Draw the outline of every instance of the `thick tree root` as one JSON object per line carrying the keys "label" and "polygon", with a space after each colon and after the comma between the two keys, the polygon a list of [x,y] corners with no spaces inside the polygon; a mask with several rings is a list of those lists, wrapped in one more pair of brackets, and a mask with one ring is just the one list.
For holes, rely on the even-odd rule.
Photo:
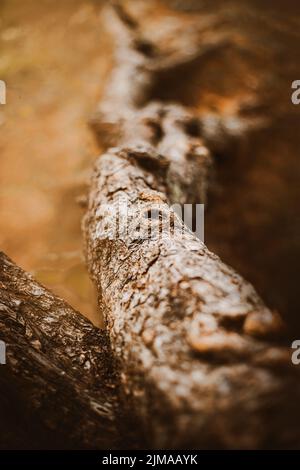
{"label": "thick tree root", "polygon": [[104,332],[95,327],[80,314],[40,285],[2,253],[0,253],[0,340],[6,343],[7,364],[0,366],[1,424],[0,449],[57,448],[113,448],[118,445],[119,436],[116,424],[116,397],[117,393],[108,343]]}
{"label": "thick tree root", "polygon": [[[145,169],[153,159],[152,168],[159,167],[159,157],[153,152],[124,148],[110,151],[98,159],[93,180],[88,213],[85,219],[86,246],[88,265],[101,297],[101,303],[112,346],[119,363],[124,391],[132,402],[152,445],[161,447],[255,447],[296,445],[299,439],[297,422],[294,418],[299,415],[299,407],[293,399],[299,391],[298,373],[291,365],[289,350],[267,340],[281,334],[282,323],[278,315],[265,307],[251,286],[225,265],[185,228],[182,233],[182,222],[169,208],[165,193],[155,189],[163,185],[163,177]],[[117,238],[114,228],[121,204],[128,205],[127,225],[121,225]]]}
{"label": "thick tree root", "polygon": [[[102,145],[120,145],[109,150],[97,160],[92,183],[87,214],[83,223],[88,267],[99,293],[101,307],[121,374],[122,388],[129,406],[133,406],[151,445],[159,447],[213,447],[236,448],[297,447],[299,443],[298,421],[300,412],[296,397],[300,386],[297,371],[291,366],[290,351],[281,344],[280,336],[284,333],[283,323],[278,314],[266,308],[252,287],[210,251],[188,230],[170,207],[170,203],[203,202],[211,168],[211,156],[205,144],[211,142],[202,122],[180,105],[175,106],[161,102],[151,103],[151,83],[162,71],[169,76],[182,65],[186,66],[192,60],[201,60],[214,49],[215,43],[187,59],[184,50],[156,61],[153,47],[142,39],[138,24],[117,4],[117,25],[122,44],[117,50],[117,64],[107,93],[92,122]],[[223,144],[232,137],[227,121],[218,121],[217,142]],[[231,126],[236,130],[244,129],[242,120],[237,120],[239,126]],[[127,208],[126,220],[119,208]],[[226,40],[219,37],[218,48]]]}

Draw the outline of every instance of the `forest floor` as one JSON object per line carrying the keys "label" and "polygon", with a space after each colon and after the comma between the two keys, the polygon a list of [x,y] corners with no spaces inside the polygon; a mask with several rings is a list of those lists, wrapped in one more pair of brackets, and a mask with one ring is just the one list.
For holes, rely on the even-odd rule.
{"label": "forest floor", "polygon": [[101,83],[104,83],[110,67],[111,47],[109,36],[104,33],[100,17],[102,2],[82,0],[66,0],[54,3],[50,0],[8,0],[0,0],[0,78],[7,83],[7,104],[0,109],[0,148],[1,158],[0,181],[0,247],[25,269],[33,273],[37,279],[95,322],[99,323],[96,312],[93,289],[84,266],[80,226],[82,211],[75,199],[84,193],[93,161],[99,152],[86,123],[101,94]]}

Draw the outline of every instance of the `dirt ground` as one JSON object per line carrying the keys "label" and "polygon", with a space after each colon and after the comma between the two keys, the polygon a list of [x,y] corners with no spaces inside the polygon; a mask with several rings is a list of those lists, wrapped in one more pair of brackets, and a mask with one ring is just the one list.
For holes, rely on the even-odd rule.
{"label": "dirt ground", "polygon": [[100,16],[102,2],[87,0],[64,0],[56,3],[50,0],[0,0],[0,78],[7,83],[7,104],[0,107],[0,247],[15,261],[92,320],[98,323],[95,306],[90,299],[96,299],[83,262],[80,226],[82,211],[75,199],[84,193],[93,160],[99,151],[87,126],[87,120],[101,94],[101,84],[105,82],[109,67],[111,54],[110,38],[104,31]]}

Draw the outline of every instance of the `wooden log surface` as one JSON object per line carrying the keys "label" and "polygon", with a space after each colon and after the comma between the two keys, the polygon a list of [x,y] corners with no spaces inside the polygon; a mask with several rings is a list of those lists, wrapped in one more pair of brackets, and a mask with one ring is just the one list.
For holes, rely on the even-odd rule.
{"label": "wooden log surface", "polygon": [[117,408],[116,403],[117,390],[109,348],[109,344],[105,334],[67,304],[40,285],[28,274],[18,267],[4,254],[0,252],[0,339],[6,343],[6,364],[0,366],[0,418],[1,424],[0,449],[79,448],[92,448],[97,449],[115,448],[119,441],[119,433],[116,421]]}
{"label": "wooden log surface", "polygon": [[[7,344],[7,365],[0,366],[1,426],[0,448],[128,448],[143,440],[148,447],[169,448],[299,448],[299,373],[291,363],[291,352],[285,337],[285,326],[278,312],[266,306],[252,286],[213,253],[184,226],[172,208],[172,204],[209,202],[209,193],[218,158],[237,141],[241,143],[248,135],[269,125],[265,112],[275,96],[267,93],[268,74],[261,74],[256,81],[251,68],[258,69],[265,60],[265,47],[255,49],[233,26],[225,11],[218,16],[204,9],[202,18],[187,13],[198,10],[197,2],[168,1],[181,10],[180,16],[160,9],[163,3],[126,0],[107,10],[108,21],[118,42],[116,49],[116,64],[107,90],[91,123],[105,152],[96,162],[86,215],[83,224],[88,268],[99,292],[99,304],[106,323],[106,332],[97,329],[63,301],[46,290],[4,255],[0,254],[0,339]],[[232,74],[223,74],[216,87],[229,86],[229,96],[211,113],[203,100],[196,97],[193,76],[200,71],[200,83],[207,92],[204,64],[210,80],[221,70],[207,67],[212,57],[224,54],[238,77],[231,83]],[[269,26],[285,37],[285,23],[273,18]],[[284,102],[280,100],[273,117],[279,120],[287,115]],[[245,94],[238,86],[239,78],[251,76]],[[249,59],[250,70],[238,60],[242,55]],[[126,224],[119,209],[125,205],[127,212]],[[118,399],[120,376],[122,400]],[[268,57],[273,68],[275,55]],[[139,17],[148,19],[140,24]]]}
{"label": "wooden log surface", "polygon": [[[204,447],[215,446],[241,448],[296,445],[299,438],[297,423],[292,424],[295,416],[299,416],[299,408],[294,394],[299,392],[299,376],[291,364],[290,350],[276,342],[283,323],[277,314],[267,309],[250,285],[223,263],[186,229],[182,235],[182,224],[175,214],[170,212],[165,193],[156,189],[161,184],[152,171],[145,169],[151,159],[157,159],[153,166],[160,166],[157,154],[130,148],[122,148],[109,151],[98,159],[91,191],[89,208],[85,221],[87,259],[92,277],[97,286],[104,316],[114,352],[117,358],[126,399],[133,403],[151,444],[158,447]],[[118,238],[113,231],[120,205],[125,203],[128,210],[126,227],[122,225]],[[170,232],[168,222],[164,227],[164,220],[174,222]]]}
{"label": "wooden log surface", "polygon": [[[200,117],[181,105],[158,100],[152,101],[153,83],[158,78],[171,88],[171,77],[182,68],[181,79],[191,63],[199,61],[232,39],[222,36],[217,41],[195,49],[191,58],[186,55],[191,53],[189,46],[157,56],[154,52],[158,44],[143,40],[138,23],[117,3],[115,19],[121,40],[117,50],[116,66],[107,92],[92,122],[101,144],[109,148],[97,161],[92,182],[87,213],[83,226],[88,267],[98,289],[101,307],[121,374],[122,386],[127,401],[133,405],[151,445],[159,447],[213,447],[236,448],[297,447],[299,441],[298,420],[300,410],[296,398],[299,388],[299,377],[296,369],[291,366],[290,350],[280,338],[284,333],[283,321],[278,313],[267,308],[251,286],[209,250],[185,228],[170,207],[170,203],[199,202],[204,200],[211,167],[211,150],[215,151],[254,126],[264,125],[263,120],[242,119],[239,115],[227,117],[210,116]],[[188,46],[195,45],[193,33],[181,27],[182,37],[174,39],[176,45],[185,38]],[[119,212],[123,204],[127,209],[126,225]],[[197,175],[194,181],[188,175]],[[116,237],[116,219],[119,231]]]}

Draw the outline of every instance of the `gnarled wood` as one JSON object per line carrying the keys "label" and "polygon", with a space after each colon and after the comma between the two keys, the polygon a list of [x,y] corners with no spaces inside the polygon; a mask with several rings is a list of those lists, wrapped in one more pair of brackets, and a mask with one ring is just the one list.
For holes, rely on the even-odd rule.
{"label": "gnarled wood", "polygon": [[116,400],[117,392],[108,342],[105,334],[68,305],[39,284],[2,253],[0,253],[0,339],[6,343],[7,363],[0,366],[0,419],[1,423],[0,448],[4,449],[33,448],[115,448],[119,441],[119,433],[116,422]]}
{"label": "gnarled wood", "polygon": [[[170,207],[170,203],[202,202],[211,168],[211,156],[205,144],[225,142],[234,132],[243,130],[245,122],[237,116],[235,121],[212,117],[215,125],[193,115],[180,105],[175,106],[161,101],[152,104],[153,80],[169,77],[195,60],[200,62],[204,56],[232,39],[219,37],[218,42],[196,50],[192,58],[188,47],[158,55],[153,45],[144,41],[138,23],[117,4],[118,16],[125,28],[125,36],[118,49],[118,60],[109,89],[93,122],[96,131],[106,146],[120,144],[118,148],[109,149],[97,162],[91,188],[88,211],[84,221],[87,261],[92,277],[97,286],[102,308],[114,353],[117,358],[126,400],[133,404],[151,445],[159,447],[217,447],[234,448],[297,447],[299,440],[298,420],[300,412],[296,398],[300,385],[297,371],[291,365],[289,349],[283,346],[280,339],[284,329],[279,315],[265,306],[252,287],[230,268],[224,264],[184,227]],[[193,36],[182,27],[183,38],[175,39],[175,45],[186,37],[189,46],[194,43]],[[128,209],[126,224],[119,211],[122,203]]]}
{"label": "gnarled wood", "polygon": [[[299,438],[298,427],[293,421],[299,410],[294,394],[299,392],[298,372],[291,366],[289,349],[268,342],[268,338],[274,338],[281,333],[282,323],[278,315],[265,307],[251,286],[223,263],[186,229],[182,232],[182,225],[175,213],[170,213],[165,192],[160,190],[164,185],[164,167],[155,151],[136,149],[129,147],[109,151],[100,157],[97,163],[91,190],[89,208],[84,224],[88,265],[101,297],[103,311],[113,350],[119,360],[123,389],[140,417],[152,445],[160,447],[209,446],[236,447],[255,447],[296,445]],[[121,225],[118,237],[113,230],[120,204],[126,204],[128,209],[127,225]],[[157,171],[148,170],[150,160]],[[150,218],[151,211],[159,216]],[[173,221],[171,227],[163,221]]]}
{"label": "gnarled wood", "polygon": [[[94,125],[103,146],[118,145],[134,138],[134,146],[146,132],[149,141],[149,130],[141,132],[141,121],[137,114],[144,113],[150,105],[162,110],[175,102],[184,112],[188,109],[193,118],[189,130],[200,138],[210,155],[209,180],[204,176],[198,186],[209,190],[206,214],[206,238],[209,248],[251,281],[268,304],[280,311],[289,326],[292,338],[298,337],[300,331],[297,274],[300,253],[298,208],[299,194],[299,150],[297,130],[300,122],[299,107],[291,104],[291,85],[297,76],[300,57],[299,37],[299,4],[294,0],[283,6],[283,1],[247,0],[243,2],[237,0],[201,2],[194,0],[181,1],[177,0],[123,0],[117,8],[117,16],[110,10],[107,22],[116,41],[116,60],[107,92],[99,106]],[[152,129],[155,139],[160,132],[159,120],[154,119]]]}
{"label": "gnarled wood", "polygon": [[[148,33],[122,5],[145,9],[151,2],[116,2],[116,16],[111,12],[119,40],[117,63],[109,88],[92,123],[103,146],[119,145],[108,151],[97,161],[84,228],[89,269],[98,289],[100,300],[122,384],[123,404],[132,417],[137,416],[142,426],[134,429],[135,435],[146,434],[151,447],[223,447],[228,448],[299,447],[299,379],[297,370],[291,365],[289,349],[284,346],[282,321],[277,313],[267,308],[251,286],[205,247],[181,222],[169,204],[205,202],[216,154],[229,148],[231,140],[266,122],[256,113],[258,106],[270,106],[271,99],[261,103],[250,89],[234,104],[232,113],[208,112],[206,108],[193,109],[195,87],[188,88],[182,83],[210,58],[222,51],[239,68],[238,55],[247,54],[256,65],[264,59],[264,50],[254,54],[253,47],[235,31],[217,28],[226,16],[203,15],[203,22],[198,24],[199,17],[172,17],[165,31],[150,26]],[[1,427],[0,447],[53,448],[100,448],[127,447],[127,422],[120,416],[111,354],[106,336],[67,305],[38,284],[2,254],[0,258],[0,339],[7,343],[8,364],[0,367]],[[119,204],[127,203],[128,217],[126,225],[119,212]],[[259,79],[254,88],[265,93],[264,80]],[[171,2],[186,9],[188,2]],[[209,31],[212,26],[216,26],[214,38]]]}

